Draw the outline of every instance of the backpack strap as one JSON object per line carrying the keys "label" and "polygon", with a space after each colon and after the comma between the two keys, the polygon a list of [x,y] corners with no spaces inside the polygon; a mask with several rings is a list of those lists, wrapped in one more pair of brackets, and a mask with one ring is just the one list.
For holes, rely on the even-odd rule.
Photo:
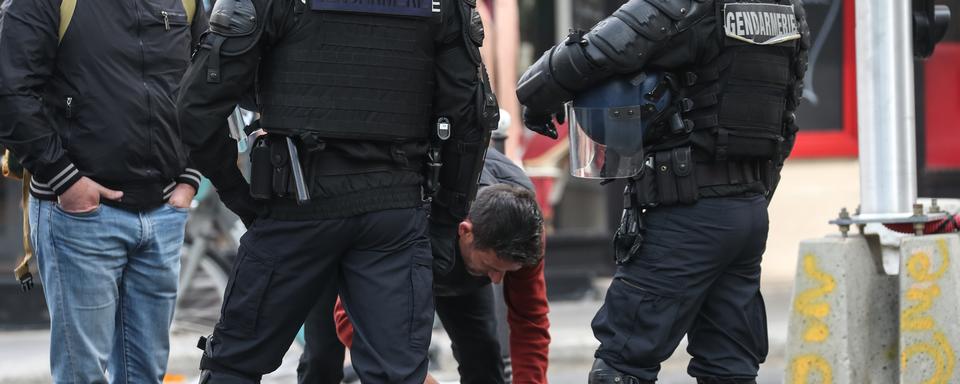
{"label": "backpack strap", "polygon": [[58,33],[58,40],[62,41],[66,31],[68,28],[74,14],[77,4],[77,0],[62,0],[60,8],[60,23]]}
{"label": "backpack strap", "polygon": [[196,8],[197,4],[196,0],[181,0],[184,9],[186,14],[188,24],[192,24],[193,18],[196,12]]}
{"label": "backpack strap", "polygon": [[14,270],[15,276],[20,285],[21,291],[25,292],[31,290],[34,284],[33,277],[30,271],[29,265],[33,258],[34,254],[31,246],[30,239],[29,208],[29,186],[31,182],[31,175],[25,171],[23,176],[22,193],[22,227],[24,255]]}

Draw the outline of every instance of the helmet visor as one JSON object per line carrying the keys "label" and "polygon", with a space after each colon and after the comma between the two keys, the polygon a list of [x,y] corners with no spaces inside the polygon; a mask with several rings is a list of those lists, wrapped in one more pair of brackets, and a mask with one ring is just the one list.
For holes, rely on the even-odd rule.
{"label": "helmet visor", "polygon": [[639,106],[611,108],[584,108],[574,107],[572,103],[567,104],[567,116],[569,120],[570,154],[571,175],[578,178],[601,179],[626,178],[636,176],[641,172],[644,162],[642,119]]}

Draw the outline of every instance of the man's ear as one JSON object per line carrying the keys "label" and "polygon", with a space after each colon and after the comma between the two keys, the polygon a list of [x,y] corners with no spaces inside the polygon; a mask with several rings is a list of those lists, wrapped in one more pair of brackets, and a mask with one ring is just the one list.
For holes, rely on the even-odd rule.
{"label": "man's ear", "polygon": [[459,237],[463,237],[467,234],[472,234],[473,228],[472,222],[468,220],[464,220],[459,223],[458,228],[458,233]]}

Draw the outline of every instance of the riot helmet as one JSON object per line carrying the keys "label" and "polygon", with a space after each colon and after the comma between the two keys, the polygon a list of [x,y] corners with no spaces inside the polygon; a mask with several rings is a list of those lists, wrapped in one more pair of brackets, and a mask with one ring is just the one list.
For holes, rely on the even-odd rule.
{"label": "riot helmet", "polygon": [[626,178],[637,176],[641,171],[645,160],[644,147],[644,137],[652,123],[659,120],[670,104],[672,95],[665,75],[657,72],[643,72],[638,74],[613,77],[590,89],[575,95],[573,101],[567,104],[567,114],[569,118],[571,174],[576,177],[599,179]]}

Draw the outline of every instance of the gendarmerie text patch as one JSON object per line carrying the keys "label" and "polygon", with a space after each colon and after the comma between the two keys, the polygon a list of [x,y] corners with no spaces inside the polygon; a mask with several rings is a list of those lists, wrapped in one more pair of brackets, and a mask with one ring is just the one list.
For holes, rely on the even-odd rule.
{"label": "gendarmerie text patch", "polygon": [[783,5],[759,3],[729,3],[724,6],[723,23],[726,36],[742,42],[759,45],[773,45],[800,39],[796,16],[792,5]]}

